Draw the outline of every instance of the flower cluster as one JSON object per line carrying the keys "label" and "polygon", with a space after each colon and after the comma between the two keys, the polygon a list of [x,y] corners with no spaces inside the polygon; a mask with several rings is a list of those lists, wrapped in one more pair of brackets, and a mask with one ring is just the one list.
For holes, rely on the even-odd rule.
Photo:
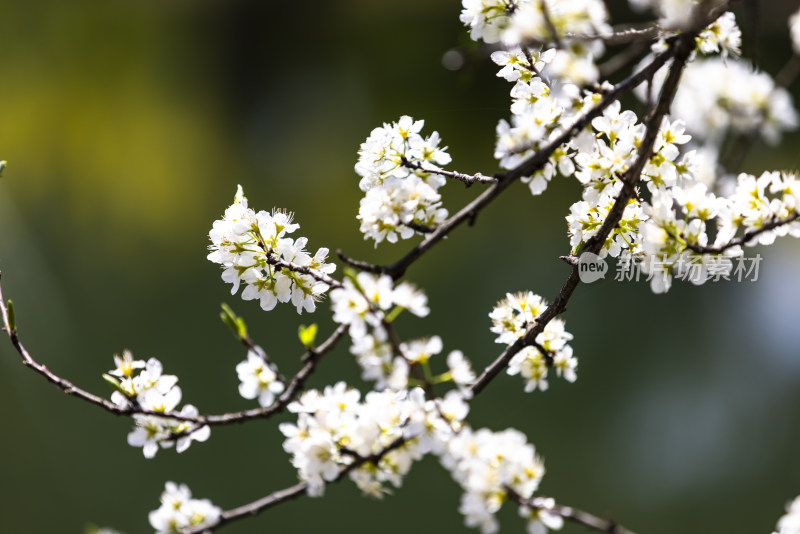
{"label": "flower cluster", "polygon": [[223,219],[215,221],[209,235],[211,240],[209,260],[223,267],[222,279],[233,285],[231,293],[235,294],[243,282],[245,287],[241,295],[244,300],[259,299],[262,308],[267,311],[272,310],[278,302],[292,302],[299,314],[304,310],[310,312],[315,311],[315,304],[328,289],[327,275],[335,270],[336,266],[325,262],[328,255],[328,248],[320,248],[313,257],[304,250],[308,238],[302,237],[294,239],[286,236],[299,229],[299,224],[293,222],[293,213],[277,210],[256,212],[249,207],[240,185],[232,205],[226,209]]}
{"label": "flower cluster", "polygon": [[611,29],[607,22],[608,13],[602,0],[549,0],[545,3],[535,0],[504,1],[500,0],[464,0],[461,21],[470,28],[472,39],[482,39],[489,44],[500,41],[508,47],[553,43],[561,45],[553,52],[545,75],[568,80],[583,85],[597,81],[598,73],[594,60],[603,54],[604,48],[601,40],[594,40],[590,37],[609,33]]}
{"label": "flower cluster", "polygon": [[421,390],[396,392],[390,391],[368,393],[362,403],[360,392],[347,386],[343,381],[326,388],[322,391],[309,390],[289,406],[290,411],[298,414],[297,424],[282,423],[279,430],[286,436],[283,448],[292,455],[292,463],[298,470],[299,477],[308,484],[308,493],[313,496],[323,496],[325,483],[340,478],[343,468],[358,460],[367,459],[392,446],[392,450],[375,462],[367,463],[351,472],[350,477],[367,495],[380,496],[384,491],[384,482],[400,486],[413,461],[422,456],[418,439],[402,442],[411,436],[407,427],[413,417],[417,417],[424,404]]}
{"label": "flower cluster", "polygon": [[260,351],[260,347],[255,349],[248,351],[247,358],[235,367],[240,381],[239,389],[240,395],[246,399],[253,399],[257,398],[260,406],[265,407],[269,406],[274,402],[275,396],[281,394],[285,389],[285,385],[272,365]]}
{"label": "flower cluster", "polygon": [[[650,157],[644,166],[641,177],[651,196],[645,200],[637,192],[625,207],[621,220],[610,232],[599,253],[600,257],[621,257],[624,262],[636,261],[648,276],[652,290],[659,294],[668,290],[673,276],[687,278],[697,285],[710,279],[728,275],[732,267],[731,257],[741,254],[741,248],[731,247],[717,253],[708,252],[709,230],[716,229],[716,246],[723,245],[732,238],[740,227],[751,231],[793,215],[796,207],[795,177],[773,173],[762,179],[761,188],[755,186],[755,178],[739,178],[741,191],[729,199],[719,198],[694,177],[703,165],[697,151],[688,151],[681,156],[680,147],[687,145],[692,138],[686,133],[683,121],[664,117]],[[598,232],[624,186],[622,180],[637,157],[644,130],[632,111],[621,111],[619,103],[614,103],[591,122],[596,138],[590,149],[579,151],[574,158],[577,168],[575,175],[584,186],[583,199],[572,206],[567,221],[573,253],[577,254],[583,244]],[[780,198],[766,198],[762,195],[767,184],[772,193],[780,192]],[[793,226],[784,225],[774,231],[784,234],[794,232]],[[775,235],[765,231],[758,236],[764,244]]]}
{"label": "flower cluster", "polygon": [[[524,53],[521,48],[507,52],[503,51],[492,53],[492,60],[502,67],[497,75],[515,83],[511,91],[512,101],[512,114],[511,123],[501,119],[497,127],[497,140],[494,155],[504,169],[512,169],[532,156],[538,149],[560,133],[586,105],[594,101],[594,95],[582,97],[577,85],[565,84],[555,87],[545,81],[541,74],[557,58],[554,50],[534,50]],[[532,194],[537,195],[542,194],[557,170],[567,177],[576,170],[571,156],[579,145],[587,143],[586,136],[580,136],[555,151],[544,166],[531,175],[522,178],[523,183],[528,184]]]}
{"label": "flower cluster", "polygon": [[[584,243],[599,231],[615,201],[611,195],[603,194],[595,202],[579,201],[572,205],[570,209],[570,215],[566,217],[571,248],[575,251]],[[600,258],[608,255],[615,257],[634,240],[640,222],[643,216],[641,206],[637,201],[630,201],[627,205],[619,223],[610,233],[599,253]]]}
{"label": "flower cluster", "polygon": [[[509,488],[524,498],[530,498],[537,489],[545,471],[543,463],[522,433],[514,429],[496,432],[485,429],[474,431],[468,427],[452,437],[447,444],[446,453],[441,456],[441,462],[463,489],[459,510],[465,517],[465,525],[479,528],[483,534],[491,534],[499,531],[499,525],[495,516],[508,496]],[[537,515],[532,515],[530,529],[538,528],[541,518]],[[548,523],[553,527],[559,527],[556,521]]]}
{"label": "flower cluster", "polygon": [[192,499],[190,489],[184,484],[178,485],[173,482],[166,482],[164,491],[161,496],[161,507],[149,513],[149,521],[152,527],[157,530],[156,534],[177,534],[189,527],[194,527],[214,523],[218,520],[221,514],[220,508],[214,505],[207,499]]}
{"label": "flower cluster", "polygon": [[[738,176],[735,193],[721,205],[716,245],[723,245],[737,236],[741,237],[748,233],[757,235],[744,244],[748,245],[760,244],[765,245],[772,244],[777,237],[788,235],[800,238],[800,222],[796,220],[800,206],[800,180],[794,173],[780,172],[765,172],[757,178],[752,175],[743,173]],[[781,221],[788,221],[795,217],[794,222],[789,222],[770,229],[768,225]]]}
{"label": "flower cluster", "polygon": [[[408,387],[410,374],[415,367],[422,368],[425,373],[429,372],[428,362],[431,357],[441,352],[443,348],[442,340],[438,336],[408,341],[395,346],[390,339],[387,326],[401,311],[406,310],[419,317],[425,317],[429,312],[426,295],[406,281],[394,287],[391,277],[387,275],[377,276],[363,272],[356,276],[345,279],[343,286],[332,291],[331,298],[335,321],[349,326],[349,332],[353,342],[350,349],[362,369],[362,378],[375,383],[374,388],[378,390],[388,389],[400,390]],[[438,382],[452,381],[462,390],[476,378],[469,362],[461,351],[451,351],[447,357],[448,371],[437,377]]]}
{"label": "flower cluster", "polygon": [[798,497],[786,505],[786,514],[780,518],[777,524],[777,530],[772,534],[800,534],[800,497]]}
{"label": "flower cluster", "polygon": [[[526,380],[525,391],[529,392],[538,389],[543,391],[548,388],[547,375],[550,367],[555,367],[558,376],[563,376],[568,382],[574,382],[576,378],[577,359],[573,355],[572,348],[567,344],[574,336],[565,330],[564,323],[561,319],[556,318],[549,321],[542,332],[536,336],[535,344],[524,347],[512,357],[507,370],[508,375],[520,375]],[[498,334],[496,342],[510,345],[523,336],[529,327],[533,325],[548,305],[541,297],[529,291],[514,294],[508,293],[505,299],[499,302],[489,315],[492,321],[491,332]]]}
{"label": "flower cluster", "polygon": [[790,37],[791,37],[792,45],[793,50],[796,55],[800,54],[800,9],[792,14],[789,19]]}
{"label": "flower cluster", "polygon": [[605,33],[610,30],[607,20],[609,15],[602,0],[548,0],[547,3],[534,0],[463,0],[460,21],[470,28],[470,36],[475,40],[481,39],[487,43],[502,42],[507,45],[514,45],[530,42],[541,42],[559,40],[573,36],[585,37]]}
{"label": "flower cluster", "polygon": [[[623,187],[622,179],[637,157],[644,130],[643,124],[637,122],[635,114],[629,110],[620,112],[621,106],[616,101],[606,109],[603,114],[592,121],[596,139],[591,145],[576,155],[575,160],[579,170],[574,174],[584,186],[583,200],[573,204],[567,218],[573,251],[597,233]],[[682,183],[691,164],[692,154],[688,154],[678,163],[679,147],[691,139],[686,135],[681,121],[671,122],[666,116],[660,127],[652,155],[644,166],[642,177],[652,191]],[[643,215],[638,201],[632,200],[625,208],[621,221],[609,234],[600,252],[601,258],[608,254],[615,257],[623,250],[631,246]]]}
{"label": "flower cluster", "polygon": [[[719,197],[708,191],[705,185],[700,183],[655,191],[649,202],[643,202],[643,221],[640,225],[639,233],[627,252],[637,259],[644,272],[650,275],[651,288],[657,293],[667,292],[673,277],[677,276],[697,284],[729,275],[733,266],[732,258],[743,256],[742,246],[730,246],[737,239],[745,239],[744,245],[771,244],[778,236],[800,237],[800,225],[798,211],[800,183],[795,175],[781,172],[765,172],[759,177],[743,173],[739,175],[734,193],[729,197]],[[716,233],[713,245],[709,245],[709,231],[712,227]]]}
{"label": "flower cluster", "polygon": [[741,31],[736,23],[735,16],[732,12],[726,12],[712,23],[699,34],[697,38],[697,44],[698,50],[704,54],[720,54],[723,58],[727,58],[730,53],[737,56],[741,53],[740,49],[742,36]]}
{"label": "flower cluster", "polygon": [[380,326],[386,317],[386,312],[395,308],[406,310],[419,317],[426,317],[429,312],[426,295],[409,284],[404,282],[395,287],[391,277],[387,275],[377,276],[361,271],[357,276],[345,278],[343,286],[331,291],[331,301],[334,314],[333,320],[341,324],[348,325],[350,334],[354,339],[362,337],[367,334],[367,327]]}
{"label": "flower cluster", "polygon": [[436,131],[426,138],[419,135],[425,121],[414,121],[410,116],[402,116],[399,121],[374,129],[359,150],[355,171],[361,177],[359,188],[366,193],[361,201],[358,218],[361,223],[360,229],[366,238],[375,240],[376,245],[384,240],[394,243],[400,238],[408,239],[418,231],[414,227],[431,227],[444,221],[447,217],[447,210],[441,207],[441,197],[437,190],[445,183],[445,178],[435,172],[443,165],[450,163],[451,159],[444,148],[439,147],[440,139]]}
{"label": "flower cluster", "polygon": [[[780,141],[782,132],[795,129],[799,122],[789,92],[777,86],[767,73],[757,71],[746,61],[733,58],[697,59],[687,65],[672,106],[672,114],[685,122],[687,131],[695,138],[719,146],[728,130],[737,133],[762,137],[772,145]],[[659,87],[667,72],[663,68],[655,77],[655,87]],[[646,90],[642,89],[636,93],[643,99],[649,98]]]}
{"label": "flower cluster", "polygon": [[717,215],[719,203],[713,194],[707,192],[704,184],[696,184],[691,187],[659,190],[653,194],[650,202],[644,204],[645,220],[641,228],[639,239],[633,248],[634,254],[638,253],[645,259],[641,263],[643,271],[650,275],[651,289],[656,293],[664,293],[670,288],[672,275],[687,278],[696,285],[702,284],[710,278],[729,273],[733,265],[728,254],[698,254],[692,250],[692,246],[706,247],[708,240],[706,221]]}
{"label": "flower cluster", "polygon": [[126,350],[121,356],[114,355],[116,368],[104,376],[116,389],[111,398],[114,403],[122,408],[140,409],[152,412],[162,412],[165,416],[136,414],[133,416],[136,427],[128,435],[127,440],[131,446],[143,448],[143,453],[146,458],[153,458],[159,447],[168,448],[174,445],[179,453],[187,449],[192,441],[206,441],[210,435],[209,426],[201,426],[166,416],[175,415],[190,418],[198,416],[198,408],[187,404],[180,411],[175,411],[183,395],[177,384],[177,376],[162,374],[162,365],[156,358],[151,358],[146,362],[139,360],[134,360],[131,352]]}
{"label": "flower cluster", "polygon": [[[460,509],[468,526],[480,527],[483,533],[497,532],[497,522],[494,516],[511,490],[525,498],[532,497],[544,473],[543,464],[523,434],[513,429],[495,433],[485,429],[474,431],[463,423],[469,409],[463,396],[455,389],[441,399],[429,400],[421,389],[396,391],[370,392],[362,400],[360,392],[341,382],[322,391],[310,390],[288,408],[298,415],[297,423],[282,423],[279,428],[285,436],[284,449],[292,455],[292,463],[297,468],[300,479],[307,483],[310,496],[322,496],[326,482],[339,479],[347,469],[350,477],[365,494],[379,498],[387,492],[386,483],[398,488],[414,461],[429,453],[435,454],[463,489]],[[549,519],[547,515],[528,514],[531,523]],[[557,526],[557,521],[551,519],[549,526]]]}

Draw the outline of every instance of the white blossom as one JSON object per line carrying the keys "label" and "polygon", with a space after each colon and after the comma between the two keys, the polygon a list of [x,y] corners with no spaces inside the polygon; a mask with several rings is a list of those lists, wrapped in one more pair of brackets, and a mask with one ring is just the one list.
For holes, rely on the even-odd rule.
{"label": "white blossom", "polygon": [[[766,73],[757,71],[745,61],[732,58],[711,58],[703,60],[697,60],[687,65],[672,106],[672,116],[685,121],[686,129],[693,137],[719,144],[727,130],[750,135],[755,133],[771,144],[777,144],[783,132],[795,129],[799,122],[790,95],[785,89],[777,87],[771,77]],[[665,69],[657,73],[655,87],[659,86],[665,75]],[[647,98],[643,87],[637,93],[642,99]]]}
{"label": "white blossom", "polygon": [[149,521],[152,527],[157,530],[156,534],[168,534],[181,533],[185,528],[212,524],[218,521],[221,515],[221,509],[206,499],[192,499],[190,489],[184,484],[178,485],[173,482],[166,482],[164,491],[161,496],[161,507],[149,513]]}
{"label": "white blossom", "polygon": [[270,364],[256,351],[249,350],[245,361],[240,362],[236,367],[236,371],[240,380],[239,391],[242,397],[246,399],[253,399],[257,398],[260,406],[265,407],[272,405],[276,396],[283,392],[285,387]]}
{"label": "white blossom", "polygon": [[360,228],[366,239],[373,239],[376,245],[385,240],[393,243],[400,239],[408,239],[417,233],[413,226],[432,227],[446,220],[448,212],[443,208],[438,190],[445,182],[445,178],[435,172],[452,160],[444,148],[440,148],[440,135],[436,131],[426,138],[419,135],[425,121],[416,121],[408,116],[402,116],[399,121],[374,129],[359,149],[355,172],[361,176],[359,186],[366,195],[361,199],[358,219],[361,223]]}
{"label": "white blossom", "polygon": [[789,21],[790,35],[792,43],[792,47],[795,54],[800,54],[800,8],[795,12],[790,16]]}
{"label": "white blossom", "polygon": [[[299,313],[315,311],[316,303],[329,288],[323,277],[335,271],[336,265],[326,262],[329,250],[321,247],[312,257],[305,249],[307,237],[291,238],[287,236],[299,228],[299,224],[293,222],[293,213],[277,210],[256,212],[249,208],[240,185],[233,203],[226,211],[222,219],[215,221],[209,234],[211,240],[209,260],[223,267],[222,280],[232,284],[232,295],[237,292],[241,284],[245,285],[241,295],[244,300],[259,300],[262,308],[267,311],[272,310],[278,302],[292,302]],[[318,276],[302,273],[286,265],[287,263],[300,268],[307,269]],[[275,264],[278,259],[283,265]]]}
{"label": "white blossom", "polygon": [[163,374],[162,363],[153,357],[146,362],[133,359],[132,352],[125,350],[122,357],[114,356],[116,369],[109,371],[109,375],[123,377],[118,382],[118,390],[112,394],[112,401],[122,408],[162,413],[164,416],[138,413],[133,414],[134,427],[127,437],[129,445],[142,448],[143,454],[146,458],[153,458],[160,448],[169,448],[175,445],[178,453],[182,452],[188,448],[192,441],[206,441],[210,435],[210,428],[206,425],[200,425],[187,421],[169,417],[174,414],[184,418],[195,418],[199,415],[196,407],[188,404],[177,410],[182,398],[182,393],[176,376]]}

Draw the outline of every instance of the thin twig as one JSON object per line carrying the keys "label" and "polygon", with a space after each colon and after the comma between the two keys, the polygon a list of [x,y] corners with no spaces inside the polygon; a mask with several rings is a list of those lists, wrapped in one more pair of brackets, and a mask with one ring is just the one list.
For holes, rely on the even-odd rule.
{"label": "thin twig", "polygon": [[267,251],[267,263],[271,265],[287,269],[291,271],[310,276],[316,280],[325,284],[333,288],[339,288],[343,287],[341,282],[324,273],[306,266],[301,266],[285,260],[277,254],[274,250],[271,249]]}
{"label": "thin twig", "polygon": [[731,248],[748,244],[761,234],[791,223],[800,219],[800,212],[796,212],[792,215],[782,219],[773,219],[766,223],[756,230],[746,232],[743,236],[734,239],[722,245],[714,246],[702,246],[691,243],[686,243],[686,248],[700,254],[720,254]]}
{"label": "thin twig", "polygon": [[152,416],[170,420],[187,422],[198,426],[211,425],[224,425],[244,422],[249,420],[267,418],[283,411],[301,389],[310,375],[314,372],[321,357],[332,349],[347,330],[347,326],[340,326],[322,343],[316,347],[306,351],[300,359],[306,363],[291,379],[283,392],[271,406],[220,414],[190,416],[143,409],[133,403],[123,407],[87,391],[50,371],[47,367],[34,359],[22,343],[17,332],[10,327],[7,307],[0,284],[0,314],[2,314],[3,327],[16,350],[21,356],[23,365],[27,366],[55,385],[68,395],[74,396],[118,416],[131,417],[135,415]]}
{"label": "thin twig", "polygon": [[[240,519],[257,515],[267,509],[286,501],[295,499],[307,493],[308,483],[302,482],[274,492],[253,502],[222,512],[219,520],[213,524],[187,528],[183,530],[182,534],[210,533],[223,526]],[[385,455],[401,447],[411,439],[402,437],[397,439],[381,450],[369,456],[364,457],[353,455],[355,459],[352,463],[341,468],[336,478],[328,483],[338,482],[354,470],[363,465],[369,463],[377,465]]]}
{"label": "thin twig", "polygon": [[552,40],[558,48],[562,48],[563,46],[561,39],[558,34],[557,30],[550,16],[550,13],[547,5],[546,0],[539,0],[540,7],[544,21],[549,33]]}
{"label": "thin twig", "polygon": [[[605,32],[593,34],[586,34],[566,33],[559,37],[562,42],[602,42],[608,45],[620,45],[634,43],[653,41],[664,34],[664,29],[654,21],[648,24],[643,24],[641,28],[629,25],[612,28],[610,32]],[[522,47],[539,47],[554,44],[549,41],[539,38],[528,38],[522,43]]]}
{"label": "thin twig", "polygon": [[512,489],[507,487],[506,490],[511,498],[520,505],[535,510],[545,511],[561,517],[566,520],[582,525],[590,529],[610,534],[635,534],[612,520],[605,519],[572,507],[558,504],[553,502],[552,499],[540,496],[529,499],[524,498]]}
{"label": "thin twig", "polygon": [[443,169],[424,167],[421,163],[409,161],[404,158],[402,164],[409,169],[416,171],[420,171],[429,174],[435,174],[459,180],[468,187],[476,183],[489,184],[497,182],[497,177],[491,177],[478,173],[472,175]]}

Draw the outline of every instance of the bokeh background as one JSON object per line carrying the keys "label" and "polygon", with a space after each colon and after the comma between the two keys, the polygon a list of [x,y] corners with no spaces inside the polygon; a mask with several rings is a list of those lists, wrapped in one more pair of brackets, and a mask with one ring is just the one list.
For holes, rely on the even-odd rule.
{"label": "bokeh background", "polygon": [[[264,314],[255,303],[230,296],[216,266],[205,260],[208,230],[241,184],[254,207],[293,209],[312,247],[341,248],[354,257],[381,262],[398,258],[412,243],[374,247],[361,239],[355,217],[361,195],[352,169],[358,146],[373,127],[408,113],[441,133],[459,171],[493,173],[494,124],[508,115],[508,86],[477,47],[471,46],[458,20],[460,1],[370,0],[292,2],[222,0],[41,0],[0,4],[0,158],[10,162],[0,181],[0,257],[4,294],[16,302],[20,335],[36,358],[77,384],[101,394],[111,394],[99,375],[113,367],[112,355],[128,347],[139,358],[157,356],[180,381],[185,400],[210,413],[252,406],[238,395],[234,366],[245,354],[217,317],[224,300],[247,319],[252,335],[289,374],[298,367],[297,325],[319,322],[322,336],[332,329],[324,303],[315,317],[299,317],[289,305]],[[764,257],[757,283],[676,286],[666,296],[654,296],[644,284],[604,282],[578,288],[565,316],[581,366],[576,384],[553,380],[550,392],[524,394],[519,377],[501,377],[473,403],[472,426],[522,428],[547,462],[542,492],[649,534],[770,532],[786,501],[800,493],[800,278],[798,242],[758,250]],[[274,420],[213,430],[211,440],[179,455],[167,449],[149,461],[125,442],[131,423],[68,397],[26,369],[8,343],[0,343],[0,532],[80,533],[91,523],[133,533],[153,532],[146,521],[168,479],[187,483],[195,494],[228,509],[297,481]],[[530,289],[552,299],[568,271],[556,257],[568,251],[564,218],[580,190],[574,182],[560,179],[536,199],[520,183],[481,214],[474,228],[460,228],[406,275],[429,292],[432,313],[427,320],[405,319],[400,325],[403,336],[442,334],[446,350],[463,349],[480,369],[501,351],[489,332],[487,314],[505,292]],[[414,467],[403,488],[382,502],[363,499],[349,482],[329,487],[325,499],[300,499],[228,528],[224,532],[467,532],[457,511],[459,490],[432,458]],[[791,56],[785,21],[798,2],[760,2],[760,61],[773,74]],[[744,164],[749,171],[800,167],[795,133],[778,149],[757,145]],[[311,385],[321,386],[343,378],[359,385],[357,366],[343,344],[323,362]],[[452,212],[477,193],[454,183],[442,190]],[[465,66],[457,72],[442,68],[442,54],[459,45],[465,52]],[[510,505],[502,514],[503,532],[520,532],[525,528]],[[625,2],[609,2],[616,13],[625,15]]]}

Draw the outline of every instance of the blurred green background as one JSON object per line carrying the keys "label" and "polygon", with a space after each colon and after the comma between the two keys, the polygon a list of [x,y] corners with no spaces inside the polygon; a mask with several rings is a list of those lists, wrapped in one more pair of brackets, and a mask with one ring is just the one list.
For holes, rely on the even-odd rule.
{"label": "blurred green background", "polygon": [[[92,392],[111,394],[99,375],[113,367],[112,354],[129,347],[138,358],[157,356],[180,381],[185,400],[208,413],[253,406],[238,396],[235,366],[246,355],[217,317],[220,302],[227,301],[248,320],[252,335],[289,374],[298,367],[297,325],[317,321],[324,336],[332,329],[324,303],[317,315],[299,317],[289,305],[264,314],[255,303],[230,296],[217,267],[205,260],[208,230],[242,184],[253,207],[293,209],[311,247],[341,248],[354,257],[381,262],[399,257],[412,243],[374,247],[361,239],[355,217],[361,195],[353,169],[357,148],[373,127],[406,114],[426,120],[426,131],[439,130],[459,171],[493,173],[494,124],[507,116],[509,86],[467,38],[458,20],[461,2],[413,0],[284,2],[224,0],[19,1],[0,2],[0,158],[10,162],[0,182],[0,259],[5,297],[15,300],[21,337],[38,360]],[[542,492],[568,504],[613,517],[641,534],[769,532],[789,499],[800,493],[800,274],[796,241],[766,249],[757,283],[675,287],[667,296],[654,296],[645,285],[604,282],[578,288],[565,317],[581,366],[576,384],[553,379],[550,392],[524,394],[519,377],[501,377],[473,403],[472,426],[522,428],[547,462]],[[168,479],[188,484],[195,494],[228,509],[297,481],[274,420],[213,430],[211,440],[180,455],[166,449],[149,461],[125,442],[131,423],[66,396],[23,367],[7,341],[0,346],[0,532],[82,532],[88,522],[117,528],[128,534],[151,532],[147,519]],[[406,275],[428,291],[432,312],[428,319],[401,321],[402,336],[442,334],[446,350],[462,349],[481,369],[501,351],[489,332],[487,314],[505,292],[530,289],[552,299],[569,270],[556,256],[568,252],[564,216],[580,191],[576,184],[562,178],[536,199],[520,183],[479,216],[476,227],[459,229]],[[349,482],[329,487],[325,499],[295,501],[228,528],[224,532],[467,532],[457,511],[459,490],[432,458],[413,468],[403,488],[380,503],[362,498]],[[790,55],[785,19],[798,2],[761,2],[762,66],[774,74]],[[800,167],[795,133],[777,150],[758,146],[745,163],[751,171]],[[345,377],[358,385],[358,370],[344,343],[323,362],[312,384],[319,387]],[[467,45],[466,66],[456,73],[441,67],[441,55],[456,45]],[[479,191],[451,183],[442,191],[452,212]],[[510,505],[502,514],[503,532],[521,532],[525,528]]]}

